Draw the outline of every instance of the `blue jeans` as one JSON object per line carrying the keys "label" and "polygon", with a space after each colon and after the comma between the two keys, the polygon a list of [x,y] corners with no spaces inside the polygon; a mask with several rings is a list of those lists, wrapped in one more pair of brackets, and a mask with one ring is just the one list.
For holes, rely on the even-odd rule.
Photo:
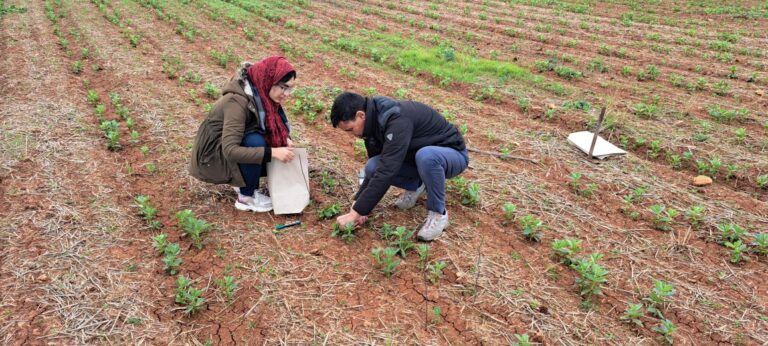
{"label": "blue jeans", "polygon": [[[261,176],[266,176],[266,165],[256,164],[246,164],[240,163],[238,165],[246,185],[240,188],[240,194],[247,196],[253,196],[255,191],[259,188],[259,181]],[[263,135],[256,133],[245,134],[240,146],[247,147],[266,147],[266,142]]]}
{"label": "blue jeans", "polygon": [[[399,172],[393,179],[391,184],[409,191],[415,191],[423,182],[427,192],[427,209],[439,213],[445,213],[445,180],[457,176],[467,168],[469,159],[467,150],[459,151],[451,148],[435,146],[428,146],[417,150],[415,157],[415,166],[410,163],[403,163]],[[380,156],[373,156],[367,162],[365,168],[366,176],[371,178],[380,162]]]}

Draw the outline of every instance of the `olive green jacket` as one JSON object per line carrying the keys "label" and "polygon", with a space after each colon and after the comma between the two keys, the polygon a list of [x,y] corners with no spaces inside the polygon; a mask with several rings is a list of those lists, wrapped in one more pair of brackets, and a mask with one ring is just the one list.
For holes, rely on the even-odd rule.
{"label": "olive green jacket", "polygon": [[[237,164],[263,164],[271,160],[271,147],[247,147],[241,146],[244,134],[255,132],[264,134],[264,115],[257,109],[264,109],[255,105],[247,75],[247,68],[252,64],[243,63],[232,78],[225,86],[222,91],[222,95],[216,102],[207,117],[202,123],[199,128],[193,145],[189,173],[196,178],[209,183],[220,184],[226,183],[234,186],[243,187],[245,183]],[[282,109],[280,109],[281,117],[287,122]]]}

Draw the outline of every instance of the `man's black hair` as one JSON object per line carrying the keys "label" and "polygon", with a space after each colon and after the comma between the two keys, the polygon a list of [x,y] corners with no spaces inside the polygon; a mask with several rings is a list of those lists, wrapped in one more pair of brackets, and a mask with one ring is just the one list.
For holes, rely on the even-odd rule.
{"label": "man's black hair", "polygon": [[351,92],[345,92],[336,97],[332,107],[330,117],[333,126],[335,129],[340,122],[354,120],[357,111],[364,111],[366,100],[364,96]]}
{"label": "man's black hair", "polygon": [[292,71],[288,73],[277,83],[286,83],[297,76],[297,75],[296,71]]}

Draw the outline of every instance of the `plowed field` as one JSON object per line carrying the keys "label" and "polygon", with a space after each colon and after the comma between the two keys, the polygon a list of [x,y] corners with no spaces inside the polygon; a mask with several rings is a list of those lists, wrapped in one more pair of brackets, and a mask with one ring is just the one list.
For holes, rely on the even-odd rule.
{"label": "plowed field", "polygon": [[[7,345],[92,344],[151,345],[179,344],[410,345],[543,345],[768,344],[768,49],[768,7],[765,2],[512,0],[457,1],[299,0],[0,0],[0,343]],[[385,224],[417,230],[426,217],[424,202],[404,212],[391,205],[401,192],[394,187],[349,242],[330,235],[334,218],[320,219],[320,211],[339,201],[342,213],[350,207],[365,154],[359,143],[326,121],[333,98],[343,90],[421,101],[437,108],[465,134],[470,151],[470,168],[448,186],[449,228],[431,246],[425,262],[413,247],[388,278],[370,252],[391,245],[381,234]],[[232,188],[201,183],[186,173],[196,129],[241,61],[255,61],[270,55],[285,55],[297,68],[299,88],[285,106],[296,143],[309,150],[312,203],[301,216],[237,212]],[[628,151],[626,156],[593,161],[565,141],[568,133],[593,129],[601,107],[607,108],[601,136]],[[162,234],[180,247],[178,272],[171,275],[152,238]],[[210,226],[198,248],[175,215],[185,209]],[[184,277],[201,293],[194,313],[178,301],[177,280]],[[144,217],[135,197],[146,196],[157,215]],[[562,240],[581,243],[571,255],[557,255]],[[303,225],[276,232],[275,225],[296,219]],[[712,178],[712,184],[696,187],[691,180],[700,174]],[[231,298],[221,281],[226,276],[235,282]],[[523,231],[539,232],[540,241],[528,240]],[[634,303],[639,312],[633,319],[627,311]]]}

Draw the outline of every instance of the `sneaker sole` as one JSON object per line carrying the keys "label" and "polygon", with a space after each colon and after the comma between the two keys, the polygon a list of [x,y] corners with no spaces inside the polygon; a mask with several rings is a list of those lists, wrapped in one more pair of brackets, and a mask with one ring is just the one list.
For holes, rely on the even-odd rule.
{"label": "sneaker sole", "polygon": [[235,208],[242,211],[264,212],[268,212],[274,209],[270,206],[271,207],[264,207],[260,208],[249,206],[245,204],[238,202],[235,203]]}
{"label": "sneaker sole", "polygon": [[427,238],[419,235],[417,235],[417,238],[418,240],[427,242],[432,241],[437,238],[441,235],[442,235],[442,231],[441,233],[431,238]]}

